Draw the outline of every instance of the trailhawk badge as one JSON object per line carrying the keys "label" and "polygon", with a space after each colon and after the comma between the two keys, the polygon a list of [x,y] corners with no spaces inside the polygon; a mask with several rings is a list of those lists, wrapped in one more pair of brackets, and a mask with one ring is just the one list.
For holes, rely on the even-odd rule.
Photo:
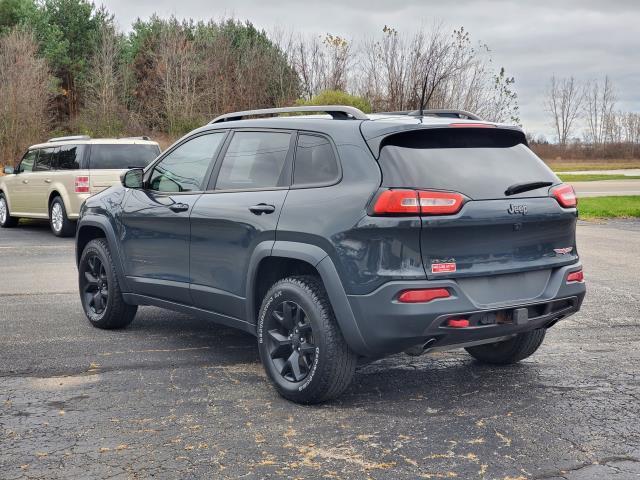
{"label": "trailhawk badge", "polygon": [[573,251],[573,247],[568,247],[564,248],[558,248],[554,249],[555,254],[564,255],[571,253]]}

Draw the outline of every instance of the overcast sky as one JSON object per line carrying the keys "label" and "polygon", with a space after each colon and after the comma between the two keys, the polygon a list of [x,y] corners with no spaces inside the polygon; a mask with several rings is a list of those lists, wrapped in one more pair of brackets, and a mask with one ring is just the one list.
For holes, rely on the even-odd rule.
{"label": "overcast sky", "polygon": [[473,40],[480,40],[490,45],[495,65],[504,66],[509,74],[515,76],[523,125],[528,131],[551,135],[550,121],[543,107],[544,93],[551,73],[560,76],[573,75],[582,81],[610,75],[616,89],[619,109],[640,112],[640,0],[493,0],[489,1],[473,0],[327,0],[319,1],[269,0],[103,0],[104,5],[115,15],[121,28],[126,31],[137,17],[147,18],[154,12],[163,17],[174,15],[181,18],[207,19],[228,16],[249,20],[256,26],[271,31],[274,27],[319,34],[330,33],[353,39],[377,35],[385,24],[404,32],[411,32],[440,20],[448,28],[463,26],[471,33]]}

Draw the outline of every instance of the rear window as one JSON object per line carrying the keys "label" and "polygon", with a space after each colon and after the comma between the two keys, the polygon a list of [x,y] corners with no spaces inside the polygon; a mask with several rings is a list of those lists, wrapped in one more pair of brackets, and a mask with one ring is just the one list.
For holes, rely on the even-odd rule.
{"label": "rear window", "polygon": [[94,169],[126,169],[134,167],[145,167],[155,159],[160,153],[159,147],[155,145],[117,144],[107,144],[97,145],[93,144],[91,148],[89,168]]}
{"label": "rear window", "polygon": [[[485,199],[504,198],[506,189],[515,184],[538,181],[558,183],[558,178],[524,143],[524,137],[521,132],[503,129],[446,128],[442,129],[416,130],[390,136],[383,142],[379,160],[383,176],[383,185],[389,187],[404,187],[454,191],[462,193],[473,199]],[[548,187],[513,196],[528,196],[547,195]]]}

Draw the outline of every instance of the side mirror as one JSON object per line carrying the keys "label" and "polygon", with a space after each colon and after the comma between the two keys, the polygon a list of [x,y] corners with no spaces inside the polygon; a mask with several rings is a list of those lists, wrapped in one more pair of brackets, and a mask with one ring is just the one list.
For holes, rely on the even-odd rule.
{"label": "side mirror", "polygon": [[143,189],[143,183],[144,170],[141,168],[134,168],[123,173],[121,177],[121,182],[123,186],[127,188],[138,189]]}
{"label": "side mirror", "polygon": [[4,174],[9,175],[16,173],[13,167],[9,166],[5,166],[4,169]]}

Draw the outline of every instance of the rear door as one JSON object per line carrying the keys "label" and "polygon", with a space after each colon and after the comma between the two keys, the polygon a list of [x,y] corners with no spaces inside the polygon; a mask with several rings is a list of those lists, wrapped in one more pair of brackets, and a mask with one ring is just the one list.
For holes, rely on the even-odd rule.
{"label": "rear door", "polygon": [[196,203],[191,216],[191,253],[190,258],[192,281],[191,292],[195,305],[205,309],[236,318],[245,319],[245,292],[248,263],[254,249],[261,241],[274,241],[278,219],[290,185],[293,135],[287,131],[243,131],[235,131],[229,140],[215,171],[208,189]]}
{"label": "rear door", "polygon": [[[413,131],[392,136],[383,143],[380,158],[384,186],[415,189],[420,192],[422,207],[421,253],[428,278],[457,278],[550,269],[576,261],[575,232],[577,213],[575,208],[564,208],[549,194],[553,186],[562,183],[555,175],[525,144],[524,135],[519,131],[495,128],[446,128]],[[439,214],[437,205],[446,201],[451,192],[461,194],[462,208],[455,214]],[[425,213],[425,205],[431,205],[433,213]],[[511,281],[519,281],[515,275]]]}
{"label": "rear door", "polygon": [[52,183],[56,168],[59,147],[48,147],[40,150],[33,172],[30,177],[28,188],[27,208],[29,212],[38,215],[48,215],[48,198],[50,187]]}
{"label": "rear door", "polygon": [[186,140],[167,153],[146,173],[145,189],[131,189],[127,191],[121,213],[121,243],[126,260],[127,278],[135,293],[141,294],[185,304],[192,304],[189,292],[190,278],[189,260],[191,231],[189,218],[193,208],[203,191],[216,154],[225,136],[224,131],[194,136]]}

